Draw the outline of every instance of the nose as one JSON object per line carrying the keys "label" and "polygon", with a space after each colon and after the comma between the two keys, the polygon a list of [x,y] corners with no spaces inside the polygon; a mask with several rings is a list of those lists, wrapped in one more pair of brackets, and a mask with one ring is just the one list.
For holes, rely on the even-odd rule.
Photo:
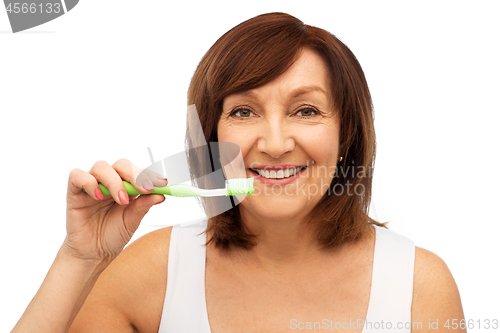
{"label": "nose", "polygon": [[265,153],[274,158],[279,158],[285,154],[292,151],[295,147],[295,141],[290,126],[287,126],[286,121],[280,117],[274,117],[268,120],[263,127],[260,137],[257,143],[257,147],[259,151]]}

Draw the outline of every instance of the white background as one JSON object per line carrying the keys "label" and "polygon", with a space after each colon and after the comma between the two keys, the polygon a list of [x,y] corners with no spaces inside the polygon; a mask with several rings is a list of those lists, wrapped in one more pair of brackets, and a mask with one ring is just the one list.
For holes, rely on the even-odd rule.
{"label": "white background", "polygon": [[[372,216],[382,221],[391,221],[389,228],[414,240],[416,244],[437,254],[447,263],[459,287],[466,319],[500,319],[498,276],[499,228],[498,128],[499,124],[500,27],[497,1],[459,2],[342,1],[306,2],[251,1],[243,3],[210,1],[177,3],[162,1],[133,2],[112,0],[102,1],[82,0],[72,11],[56,20],[22,33],[12,35],[6,12],[0,9],[0,35],[1,189],[0,193],[1,215],[0,331],[10,331],[40,286],[65,236],[65,199],[68,174],[74,168],[89,170],[96,161],[103,159],[111,163],[124,156],[143,168],[150,164],[147,147],[151,147],[157,160],[183,150],[187,88],[196,66],[210,46],[226,31],[245,20],[265,12],[282,11],[294,15],[307,24],[317,26],[332,32],[354,52],[364,69],[373,98],[378,146],[374,180]],[[132,240],[155,229],[150,225],[173,224],[186,218],[168,197],[166,202],[151,209]]]}

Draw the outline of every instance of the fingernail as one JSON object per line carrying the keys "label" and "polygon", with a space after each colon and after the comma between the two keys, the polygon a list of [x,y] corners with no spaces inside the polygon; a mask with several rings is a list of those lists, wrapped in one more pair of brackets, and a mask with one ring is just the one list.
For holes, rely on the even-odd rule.
{"label": "fingernail", "polygon": [[165,182],[166,185],[164,186],[168,185],[168,181],[166,177],[165,179],[163,176],[158,175],[157,178],[161,180],[165,181]]}
{"label": "fingernail", "polygon": [[100,200],[103,200],[104,198],[102,193],[100,189],[101,188],[96,188],[95,192],[95,196]]}
{"label": "fingernail", "polygon": [[142,183],[142,187],[145,189],[149,190],[154,189],[154,187],[150,180],[143,180]]}
{"label": "fingernail", "polygon": [[120,201],[124,204],[128,204],[129,202],[128,196],[127,195],[125,191],[123,190],[122,189],[119,193],[119,197]]}

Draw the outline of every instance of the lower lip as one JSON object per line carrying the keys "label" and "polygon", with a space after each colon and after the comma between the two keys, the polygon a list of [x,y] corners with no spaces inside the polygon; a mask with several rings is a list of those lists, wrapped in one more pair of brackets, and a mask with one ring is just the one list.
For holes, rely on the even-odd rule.
{"label": "lower lip", "polygon": [[250,171],[254,176],[255,179],[265,185],[269,185],[271,186],[275,185],[282,186],[292,183],[297,180],[303,171],[307,169],[308,168],[304,168],[298,173],[293,176],[287,178],[275,179],[266,178],[261,176],[257,173],[255,171],[251,170]]}

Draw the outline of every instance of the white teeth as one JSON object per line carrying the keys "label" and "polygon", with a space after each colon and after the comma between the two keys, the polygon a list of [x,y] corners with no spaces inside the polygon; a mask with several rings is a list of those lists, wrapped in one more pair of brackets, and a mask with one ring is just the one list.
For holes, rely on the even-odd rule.
{"label": "white teeth", "polygon": [[283,170],[270,170],[256,169],[259,175],[266,178],[274,179],[278,179],[287,178],[295,175],[301,170],[301,166],[296,168],[291,168]]}

